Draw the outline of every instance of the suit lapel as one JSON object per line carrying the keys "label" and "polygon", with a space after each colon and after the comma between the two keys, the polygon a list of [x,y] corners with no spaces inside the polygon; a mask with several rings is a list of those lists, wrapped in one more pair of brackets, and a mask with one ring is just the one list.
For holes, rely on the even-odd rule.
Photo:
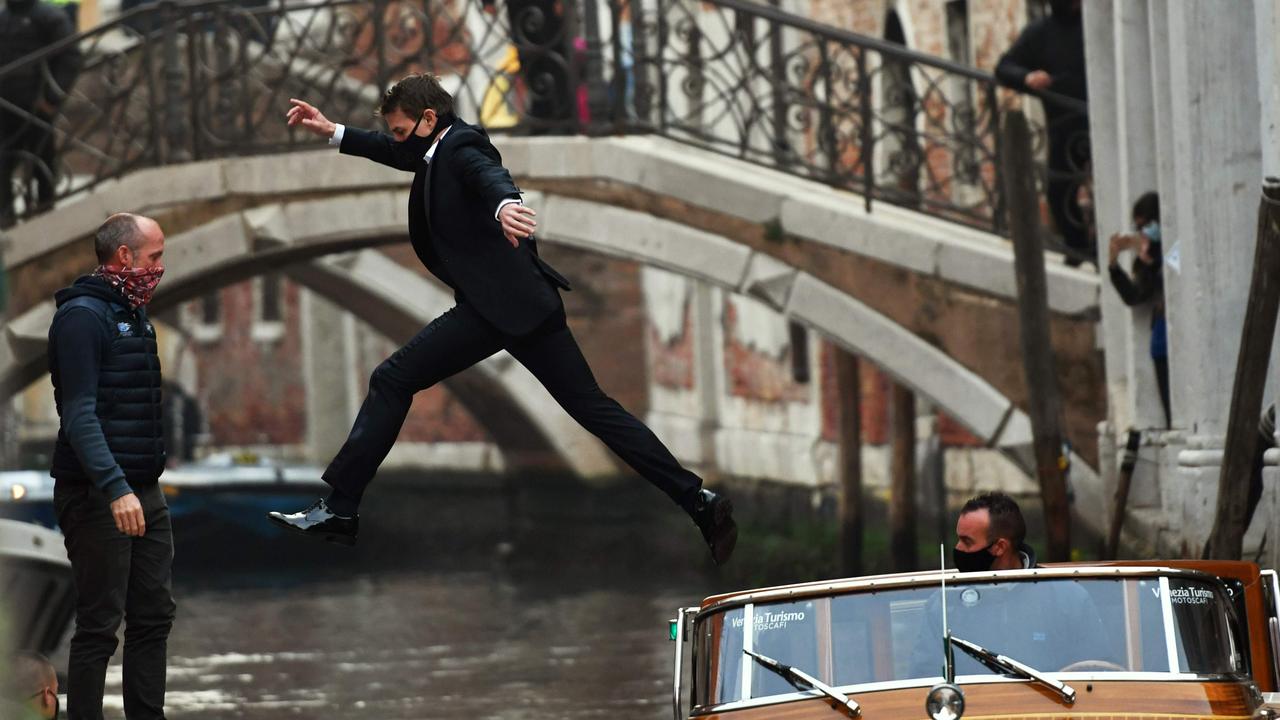
{"label": "suit lapel", "polygon": [[431,162],[426,164],[425,175],[422,179],[422,213],[426,213],[426,231],[431,232],[431,184],[431,180],[435,175],[435,167],[444,156],[445,148],[449,143],[449,139],[460,124],[460,120],[453,120],[453,127],[449,128],[440,139],[440,144],[435,146],[435,154],[431,156]]}

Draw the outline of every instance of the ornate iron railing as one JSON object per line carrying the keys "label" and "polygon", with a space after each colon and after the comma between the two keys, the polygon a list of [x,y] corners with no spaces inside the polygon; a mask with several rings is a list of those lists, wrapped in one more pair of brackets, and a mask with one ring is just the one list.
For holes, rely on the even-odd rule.
{"label": "ornate iron railing", "polygon": [[[305,97],[336,120],[371,125],[380,91],[408,72],[427,70],[441,76],[466,118],[516,133],[654,133],[860,193],[869,207],[882,200],[996,232],[1004,231],[998,120],[1007,107],[1030,105],[987,73],[742,0],[327,0],[257,4],[216,0],[178,4],[167,0],[134,9],[104,25],[0,69],[0,113],[4,118],[0,152],[14,166],[20,217],[140,167],[315,146],[314,138],[284,127],[288,97]],[[86,58],[77,83],[51,93],[64,101],[50,118],[4,96],[5,83],[25,74],[53,83],[48,64],[74,43]],[[1059,98],[1057,121],[1068,116],[1075,144],[1088,138],[1083,103]],[[1041,182],[1081,183],[1086,167],[1057,167],[1051,175],[1042,162]],[[30,137],[51,135],[56,162],[47,165]],[[31,179],[57,179],[54,197],[38,198]],[[1041,157],[1053,134],[1039,127]],[[36,132],[12,132],[15,124]]]}

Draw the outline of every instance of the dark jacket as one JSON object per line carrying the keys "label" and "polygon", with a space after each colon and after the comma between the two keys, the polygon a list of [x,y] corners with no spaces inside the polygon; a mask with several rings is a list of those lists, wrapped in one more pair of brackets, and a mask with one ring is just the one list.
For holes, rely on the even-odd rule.
{"label": "dark jacket", "polygon": [[1163,288],[1162,257],[1160,244],[1152,242],[1149,247],[1154,261],[1148,264],[1139,258],[1134,258],[1131,273],[1127,273],[1114,263],[1109,268],[1110,281],[1124,303],[1131,307],[1148,303],[1152,304],[1150,355],[1154,358],[1167,358],[1167,331],[1165,317],[1165,302]]}
{"label": "dark jacket", "polygon": [[[38,0],[9,0],[0,7],[0,68],[74,34],[70,19],[63,9]],[[81,51],[73,44],[47,58],[48,74],[44,72],[45,63],[31,63],[0,77],[0,96],[23,108],[31,108],[39,98],[56,107],[72,86],[80,69]]]}
{"label": "dark jacket", "polygon": [[409,225],[411,243],[424,265],[500,331],[512,337],[527,334],[562,306],[557,289],[569,289],[569,283],[538,255],[534,238],[523,239],[516,248],[508,242],[494,213],[505,198],[519,198],[519,191],[501,162],[501,157],[483,129],[456,119],[442,138],[429,165],[417,158],[407,166],[398,159],[395,141],[388,134],[346,127],[342,140],[340,152],[366,158],[402,170],[416,172],[410,196]]}
{"label": "dark jacket", "polygon": [[1156,313],[1163,314],[1163,289],[1162,258],[1159,244],[1151,243],[1149,252],[1153,255],[1153,262],[1149,263],[1143,261],[1139,258],[1135,258],[1132,265],[1131,274],[1127,274],[1115,263],[1109,267],[1110,278],[1113,286],[1125,304],[1131,307],[1154,301]]}
{"label": "dark jacket", "polygon": [[1022,559],[1023,568],[1027,569],[1040,567],[1035,550],[1028,544],[1022,541],[1017,549]]}
{"label": "dark jacket", "polygon": [[50,328],[48,360],[60,424],[51,473],[59,482],[95,484],[111,500],[158,481],[166,461],[162,423],[161,373],[155,333],[143,307],[135,311],[104,281],[89,275],[55,294],[58,308]]}
{"label": "dark jacket", "polygon": [[[956,580],[957,587],[948,580],[947,611],[948,628],[955,636],[997,651],[1038,669],[1056,669],[1087,659],[1118,660],[1096,604],[1084,584],[1069,578],[1060,578],[1053,582],[968,583]],[[937,590],[930,594],[920,618],[908,665],[909,674],[926,678],[938,674],[943,666],[942,593]],[[989,673],[978,661],[956,648],[954,654],[956,675]],[[964,599],[970,588],[974,591],[969,602]]]}
{"label": "dark jacket", "polygon": [[1087,123],[1079,106],[1067,106],[1054,102],[1053,94],[1080,101],[1087,101],[1087,82],[1083,26],[1079,13],[1057,12],[1027,25],[1015,42],[998,61],[995,74],[1000,83],[1023,92],[1031,92],[1025,84],[1025,76],[1035,70],[1046,71],[1054,81],[1044,97],[1044,104],[1051,126],[1073,121]]}

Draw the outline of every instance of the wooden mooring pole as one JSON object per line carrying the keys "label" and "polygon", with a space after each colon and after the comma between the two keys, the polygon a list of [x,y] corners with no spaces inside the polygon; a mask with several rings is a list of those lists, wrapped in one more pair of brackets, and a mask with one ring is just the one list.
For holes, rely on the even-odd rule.
{"label": "wooden mooring pole", "polygon": [[1104,552],[1104,559],[1113,560],[1118,556],[1121,533],[1126,514],[1127,504],[1141,441],[1141,432],[1132,428],[1127,434],[1125,449],[1121,465],[1115,493],[1107,542]]}
{"label": "wooden mooring pole", "polygon": [[1029,414],[1032,427],[1035,468],[1041,491],[1047,536],[1047,560],[1068,561],[1070,556],[1070,513],[1066,486],[1061,404],[1051,347],[1043,239],[1040,234],[1039,203],[1034,181],[1030,132],[1025,116],[1019,110],[1004,113],[1001,127],[1003,187],[1008,211],[1008,223],[1014,247],[1021,346],[1026,376]]}
{"label": "wooden mooring pole", "polygon": [[863,511],[861,448],[861,395],[859,359],[843,349],[836,348],[837,387],[839,396],[840,438],[840,491],[838,508],[841,573],[850,577],[862,574]]}
{"label": "wooden mooring pole", "polygon": [[1241,558],[1246,523],[1248,486],[1259,435],[1257,427],[1263,403],[1263,396],[1280,300],[1280,178],[1267,178],[1263,185],[1258,215],[1258,226],[1252,277],[1238,354],[1219,481],[1214,524],[1204,551],[1204,558],[1237,560]]}
{"label": "wooden mooring pole", "polygon": [[892,386],[891,398],[891,485],[889,519],[890,523],[890,547],[894,571],[910,571],[918,569],[917,550],[917,527],[920,521],[916,511],[915,492],[916,417],[915,396],[911,389],[895,382]]}

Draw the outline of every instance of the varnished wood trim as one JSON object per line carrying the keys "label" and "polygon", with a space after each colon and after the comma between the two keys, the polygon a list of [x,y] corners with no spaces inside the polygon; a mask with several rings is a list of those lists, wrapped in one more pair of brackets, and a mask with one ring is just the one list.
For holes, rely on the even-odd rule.
{"label": "varnished wood trim", "polygon": [[[1077,702],[1066,706],[1056,692],[1031,682],[962,683],[968,710],[964,720],[1013,720],[1021,718],[1113,718],[1117,720],[1147,720],[1167,718],[1171,720],[1249,720],[1257,703],[1248,683],[1239,681],[1201,682],[1119,682],[1075,682]],[[834,720],[833,703],[825,698],[805,698],[701,715],[697,720]],[[924,703],[929,687],[915,687],[878,692],[855,692],[850,695],[863,707],[862,717],[868,719],[921,720],[924,716]]]}
{"label": "varnished wood trim", "polygon": [[1067,710],[1059,712],[1023,713],[984,715],[965,715],[966,720],[1001,720],[1019,718],[1054,718],[1058,717],[1083,718],[1103,717],[1120,719],[1137,718],[1184,718],[1200,720],[1204,718],[1214,718],[1214,720],[1248,720],[1253,715],[1213,715],[1169,713],[1144,713],[1126,712],[1122,713],[1108,712],[1089,712],[1083,713]]}

